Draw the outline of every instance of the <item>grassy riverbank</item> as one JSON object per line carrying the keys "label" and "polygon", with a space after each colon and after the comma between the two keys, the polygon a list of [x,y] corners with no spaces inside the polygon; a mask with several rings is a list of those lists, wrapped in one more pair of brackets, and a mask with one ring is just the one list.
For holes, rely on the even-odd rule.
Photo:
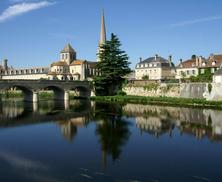
{"label": "grassy riverbank", "polygon": [[94,96],[96,97],[91,97],[91,100],[98,101],[117,102],[129,103],[142,104],[151,104],[162,105],[177,106],[196,107],[207,108],[222,109],[222,101],[208,101],[204,99],[190,99],[184,98],[164,97],[153,97],[133,96]]}

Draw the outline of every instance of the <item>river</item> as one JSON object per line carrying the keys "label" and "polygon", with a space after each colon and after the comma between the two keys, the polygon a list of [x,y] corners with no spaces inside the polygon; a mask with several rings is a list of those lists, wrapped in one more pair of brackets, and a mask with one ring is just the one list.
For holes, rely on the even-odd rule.
{"label": "river", "polygon": [[222,181],[222,111],[218,110],[189,108],[148,105],[93,102],[86,100],[74,100],[66,103],[61,102],[45,101],[38,104],[26,103],[19,101],[6,101],[0,103],[0,181],[18,181],[81,182],[89,181],[114,182],[184,182],[213,181],[218,182]]}

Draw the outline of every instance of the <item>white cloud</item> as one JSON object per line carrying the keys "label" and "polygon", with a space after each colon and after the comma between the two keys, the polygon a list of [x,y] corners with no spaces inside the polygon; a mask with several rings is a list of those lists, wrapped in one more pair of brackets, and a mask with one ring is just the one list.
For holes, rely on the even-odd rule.
{"label": "white cloud", "polygon": [[54,2],[44,1],[40,1],[42,2],[34,2],[30,3],[22,2],[24,3],[15,4],[10,6],[6,9],[0,14],[0,23],[12,18],[19,15],[35,10],[49,6],[55,4]]}
{"label": "white cloud", "polygon": [[189,25],[191,25],[199,23],[208,22],[217,20],[221,20],[222,19],[222,15],[218,15],[220,16],[214,16],[203,18],[186,21],[183,21],[178,23],[172,24],[169,25],[172,27],[181,27]]}

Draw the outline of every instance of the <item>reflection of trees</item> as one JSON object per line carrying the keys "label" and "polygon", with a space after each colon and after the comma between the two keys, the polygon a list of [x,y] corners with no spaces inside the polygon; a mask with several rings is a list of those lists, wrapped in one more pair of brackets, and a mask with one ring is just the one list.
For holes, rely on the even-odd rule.
{"label": "reflection of trees", "polygon": [[103,159],[106,164],[106,160],[107,154],[111,156],[114,161],[119,158],[120,155],[122,150],[123,145],[126,143],[129,138],[130,134],[129,127],[129,122],[122,118],[122,106],[120,105],[98,103],[96,103],[96,113],[95,117],[98,123],[96,129],[96,133],[99,137],[99,141],[100,141],[103,154]]}

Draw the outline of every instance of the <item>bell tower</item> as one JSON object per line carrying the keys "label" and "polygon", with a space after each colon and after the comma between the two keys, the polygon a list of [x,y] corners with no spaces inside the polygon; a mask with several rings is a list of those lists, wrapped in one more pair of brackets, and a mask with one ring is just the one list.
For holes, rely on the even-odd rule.
{"label": "bell tower", "polygon": [[68,43],[60,53],[60,60],[67,63],[69,66],[72,62],[72,61],[76,60],[76,53],[75,51],[69,43]]}

